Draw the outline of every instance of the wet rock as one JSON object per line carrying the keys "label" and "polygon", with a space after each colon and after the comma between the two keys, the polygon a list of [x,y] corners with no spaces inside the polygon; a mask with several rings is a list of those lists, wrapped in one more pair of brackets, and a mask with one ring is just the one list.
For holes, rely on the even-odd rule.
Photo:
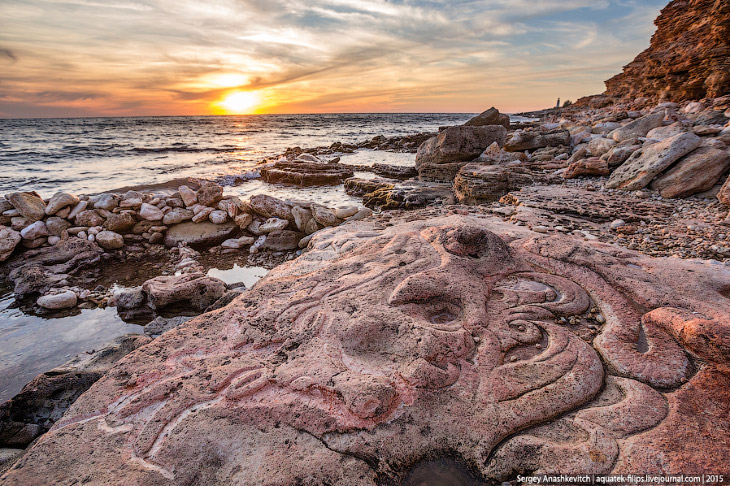
{"label": "wet rock", "polygon": [[0,262],[6,261],[10,257],[14,250],[21,241],[22,238],[19,232],[4,226],[0,226]]}
{"label": "wet rock", "polygon": [[37,299],[36,304],[41,307],[51,310],[57,310],[75,307],[78,299],[76,293],[70,290],[69,290],[47,294]]}
{"label": "wet rock", "polygon": [[150,337],[130,334],[118,338],[97,351],[81,354],[64,364],[45,373],[39,375],[26,385],[20,393],[0,406],[0,446],[25,447],[36,438],[49,430],[54,423],[58,421],[73,402],[118,361],[135,349],[151,341]]}
{"label": "wet rock", "polygon": [[164,215],[163,211],[156,207],[150,204],[144,203],[140,206],[139,216],[143,219],[149,221],[159,221],[163,219]]}
{"label": "wet rock", "polygon": [[692,151],[700,145],[701,141],[700,137],[692,133],[684,133],[644,148],[636,152],[625,162],[612,173],[605,187],[612,188],[619,188],[627,190],[638,190],[646,186],[659,174],[675,162]]}
{"label": "wet rock", "polygon": [[166,332],[179,326],[192,319],[192,317],[184,316],[177,316],[170,318],[166,318],[159,316],[144,326],[144,333],[149,336],[153,337],[158,337]]}
{"label": "wet rock", "polygon": [[148,304],[153,310],[158,310],[174,304],[189,306],[201,312],[218,299],[223,296],[227,289],[224,282],[216,278],[208,277],[201,273],[192,273],[175,276],[158,276],[143,283],[142,288],[147,297]]}
{"label": "wet rock", "polygon": [[42,221],[36,221],[23,229],[20,233],[23,239],[32,240],[39,238],[48,236],[51,233],[49,233],[45,223]]}
{"label": "wet rock", "polygon": [[345,164],[335,163],[309,162],[308,161],[278,161],[270,165],[261,168],[260,173],[263,180],[269,183],[279,183],[306,186],[337,185],[340,184],[347,178],[353,177],[354,173],[353,169]]}
{"label": "wet rock", "polygon": [[482,126],[499,125],[503,126],[506,130],[510,130],[510,115],[502,114],[495,108],[493,107],[470,119],[463,125],[468,126]]}
{"label": "wet rock", "polygon": [[[404,166],[375,163],[372,167],[372,172],[379,176],[398,180],[409,179],[418,176],[418,172],[414,166]],[[351,180],[351,178],[346,180]]]}
{"label": "wet rock", "polygon": [[180,208],[174,208],[164,215],[162,220],[163,224],[168,225],[176,224],[185,221],[192,219],[194,215],[194,212],[188,209]]}
{"label": "wet rock", "polygon": [[102,248],[108,250],[114,250],[122,248],[124,245],[124,237],[121,235],[112,231],[105,230],[97,234],[95,239],[98,245]]}
{"label": "wet rock", "polygon": [[214,183],[208,182],[201,186],[196,193],[197,202],[205,206],[214,207],[222,199],[223,191],[223,187]]}
{"label": "wet rock", "polygon": [[179,223],[170,227],[166,233],[164,243],[168,247],[172,247],[184,244],[194,247],[209,246],[214,246],[229,238],[239,229],[237,225],[231,221],[221,224],[216,224],[205,221],[200,223],[188,222]]}
{"label": "wet rock", "polygon": [[713,187],[730,166],[730,152],[707,145],[703,145],[680,160],[677,164],[664,174],[660,176],[651,183],[651,188],[657,190],[664,198],[680,198],[707,191]]}
{"label": "wet rock", "polygon": [[572,179],[581,176],[604,176],[609,175],[610,171],[607,162],[596,157],[582,160],[570,164],[563,174],[563,178],[568,179]]}
{"label": "wet rock", "polygon": [[253,211],[266,218],[275,217],[288,220],[293,222],[293,218],[291,206],[279,199],[268,195],[255,195],[250,198],[249,203]]}
{"label": "wet rock", "polygon": [[42,220],[46,215],[45,211],[46,205],[42,198],[36,192],[15,192],[6,196],[6,200],[10,202],[17,211],[30,222]]}
{"label": "wet rock", "polygon": [[55,214],[62,209],[71,206],[75,205],[79,202],[79,198],[77,196],[67,193],[60,192],[52,196],[47,205],[45,209],[45,214],[50,216]]}
{"label": "wet rock", "polygon": [[75,221],[77,226],[87,226],[85,227],[101,226],[105,221],[103,217],[99,215],[96,210],[83,210],[76,216]]}
{"label": "wet rock", "polygon": [[447,128],[425,142],[418,148],[415,165],[421,179],[425,180],[451,182],[461,167],[478,156],[489,146],[496,141],[501,146],[505,143],[506,130],[501,126],[457,126]]}
{"label": "wet rock", "polygon": [[348,195],[355,196],[362,196],[368,193],[371,193],[379,189],[391,189],[394,187],[393,183],[379,179],[366,179],[354,177],[347,179],[344,183],[345,191]]}
{"label": "wet rock", "polygon": [[661,112],[650,114],[632,121],[608,134],[612,138],[617,142],[620,142],[641,137],[645,137],[650,130],[662,126],[664,118],[664,113]]}

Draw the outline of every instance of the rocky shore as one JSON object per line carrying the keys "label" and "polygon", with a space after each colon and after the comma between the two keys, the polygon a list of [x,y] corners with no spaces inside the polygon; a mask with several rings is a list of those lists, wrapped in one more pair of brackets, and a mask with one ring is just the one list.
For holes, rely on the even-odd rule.
{"label": "rocky shore", "polygon": [[[20,394],[0,406],[0,468],[3,485],[28,485],[40,477],[53,484],[206,484],[418,484],[438,463],[443,481],[498,485],[529,474],[723,474],[730,465],[730,97],[727,81],[729,12],[722,1],[675,0],[661,13],[651,47],[607,83],[608,91],[565,107],[524,114],[535,120],[513,124],[494,107],[461,125],[403,138],[378,137],[362,144],[291,149],[259,164],[260,178],[272,185],[341,187],[363,205],[329,208],[316,202],[279,199],[262,194],[239,199],[212,181],[193,181],[167,191],[128,191],[88,196],[59,193],[46,200],[32,192],[7,194],[0,202],[0,273],[29,311],[52,316],[78,307],[115,306],[122,319],[144,324],[144,334],[127,336],[36,377]],[[209,276],[210,263],[229,259],[273,269],[251,289]],[[413,153],[413,166],[343,164],[341,155],[362,149]],[[109,274],[146,269],[120,289]]]}

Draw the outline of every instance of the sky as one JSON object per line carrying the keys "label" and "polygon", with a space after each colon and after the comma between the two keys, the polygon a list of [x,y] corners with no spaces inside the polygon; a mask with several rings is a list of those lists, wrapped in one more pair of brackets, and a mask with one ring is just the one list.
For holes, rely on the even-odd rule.
{"label": "sky", "polygon": [[563,101],[604,91],[603,83],[649,45],[654,19],[669,0],[127,0],[1,0],[0,5],[0,117],[191,115],[254,113],[423,112],[479,112],[493,105],[507,113],[552,107],[560,97]]}

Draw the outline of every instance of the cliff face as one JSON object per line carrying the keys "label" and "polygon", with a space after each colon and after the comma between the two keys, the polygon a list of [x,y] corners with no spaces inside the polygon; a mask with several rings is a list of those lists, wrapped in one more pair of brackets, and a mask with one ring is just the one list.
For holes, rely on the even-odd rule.
{"label": "cliff face", "polygon": [[622,97],[639,97],[664,98],[676,101],[720,96],[730,93],[730,0],[674,0],[664,9],[656,20],[657,30],[651,40],[650,47],[635,58],[633,62],[624,67],[623,72],[606,81],[607,95]]}

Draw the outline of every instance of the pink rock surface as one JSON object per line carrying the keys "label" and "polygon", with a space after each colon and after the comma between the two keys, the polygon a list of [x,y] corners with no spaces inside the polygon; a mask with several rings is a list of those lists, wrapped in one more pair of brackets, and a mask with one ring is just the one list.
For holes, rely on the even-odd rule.
{"label": "pink rock surface", "polygon": [[[446,451],[458,455],[484,475],[501,481],[515,470],[601,472],[624,470],[661,473],[694,464],[730,463],[727,416],[728,322],[727,274],[721,269],[669,259],[651,259],[611,246],[537,234],[496,220],[458,216],[424,219],[412,212],[387,229],[371,219],[321,231],[310,241],[310,252],[276,269],[227,307],[195,318],[130,354],[75,402],[65,415],[3,478],[5,485],[35,484],[38,477],[55,484],[108,484],[123,480],[128,484],[370,484],[399,481],[416,461]],[[708,419],[699,418],[699,408],[721,387],[720,403],[708,408]],[[685,437],[700,438],[701,452],[683,443]]]}

